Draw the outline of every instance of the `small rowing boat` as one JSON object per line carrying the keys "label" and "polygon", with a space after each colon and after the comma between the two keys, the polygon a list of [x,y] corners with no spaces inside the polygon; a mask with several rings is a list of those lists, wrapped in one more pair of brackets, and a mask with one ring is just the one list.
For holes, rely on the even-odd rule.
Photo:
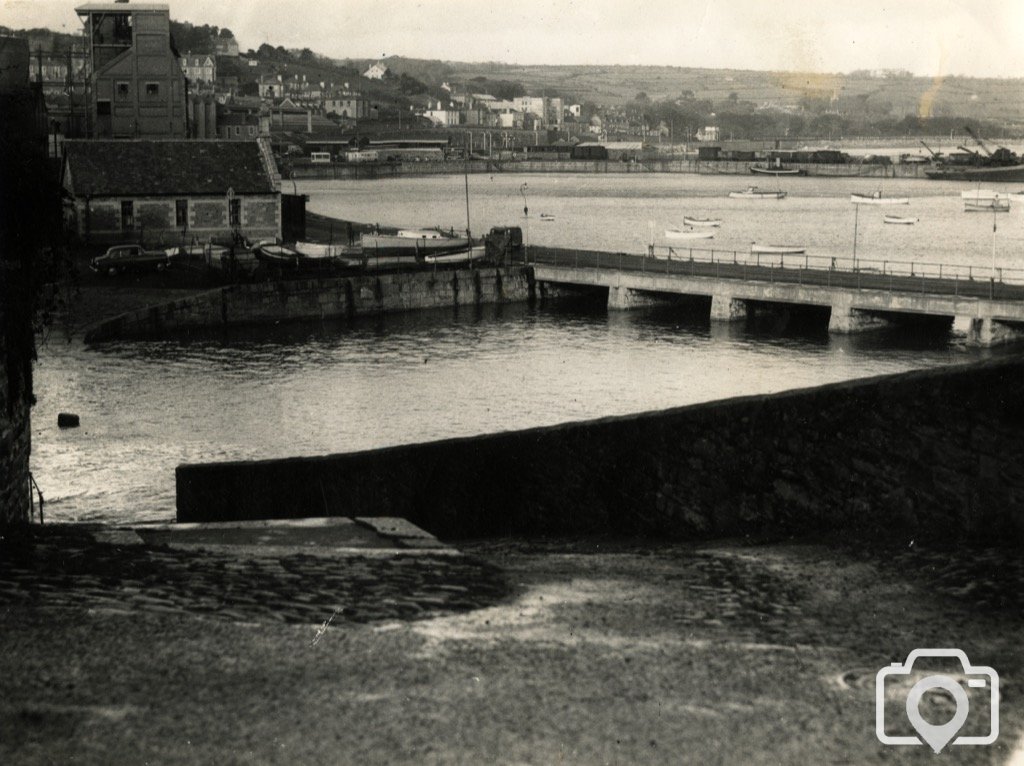
{"label": "small rowing boat", "polygon": [[876,192],[870,195],[856,194],[851,194],[851,202],[855,204],[890,205],[905,205],[910,203],[909,197],[885,197],[880,192]]}
{"label": "small rowing boat", "polygon": [[755,242],[751,244],[751,254],[805,254],[806,248],[802,246],[770,244],[759,244]]}
{"label": "small rowing boat", "polygon": [[555,216],[552,214],[545,214],[543,213],[539,215],[541,221],[551,222],[555,220]]}
{"label": "small rowing boat", "polygon": [[695,227],[719,227],[722,223],[721,219],[699,218],[684,216],[683,221],[684,225]]}
{"label": "small rowing boat", "polygon": [[749,186],[746,190],[739,192],[729,192],[728,197],[734,199],[785,199],[787,192],[780,190],[770,191],[772,190],[762,190],[755,186]]}
{"label": "small rowing boat", "polygon": [[885,224],[914,225],[918,220],[917,218],[896,216],[894,215],[885,215],[882,220]]}
{"label": "small rowing boat", "polygon": [[665,229],[665,236],[667,239],[680,240],[686,240],[709,239],[714,237],[714,233],[705,231],[689,231],[673,228]]}
{"label": "small rowing boat", "polygon": [[964,199],[964,208],[965,212],[1009,212],[1010,208],[1010,199],[1003,197],[996,197],[987,199]]}

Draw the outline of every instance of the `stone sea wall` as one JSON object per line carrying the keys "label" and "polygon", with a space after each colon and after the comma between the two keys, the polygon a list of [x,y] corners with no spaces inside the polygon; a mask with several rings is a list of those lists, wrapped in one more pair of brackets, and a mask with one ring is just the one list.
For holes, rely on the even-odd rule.
{"label": "stone sea wall", "polygon": [[30,505],[29,486],[30,421],[30,408],[23,391],[27,383],[19,370],[13,368],[13,355],[8,354],[5,318],[4,312],[0,308],[0,529],[10,524],[28,522]]}
{"label": "stone sea wall", "polygon": [[98,342],[117,339],[150,337],[184,330],[288,321],[304,321],[352,317],[409,310],[498,303],[529,300],[534,289],[531,272],[522,268],[510,269],[488,267],[473,269],[426,271],[360,276],[348,278],[299,279],[232,285],[121,315],[94,326],[87,331],[85,342]]}
{"label": "stone sea wall", "polygon": [[401,516],[442,537],[600,533],[641,534],[681,538],[751,534],[789,534],[841,530],[884,537],[956,539],[975,536],[1024,542],[1024,359],[1014,359],[894,375],[772,395],[741,398],[643,414],[324,457],[179,466],[177,470],[177,517],[180,522],[315,516]]}

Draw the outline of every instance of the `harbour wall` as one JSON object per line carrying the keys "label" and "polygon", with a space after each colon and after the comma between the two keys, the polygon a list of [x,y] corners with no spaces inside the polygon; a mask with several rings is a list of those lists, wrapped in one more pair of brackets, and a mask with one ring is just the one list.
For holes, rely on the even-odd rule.
{"label": "harbour wall", "polygon": [[322,516],[401,516],[442,537],[611,533],[679,538],[742,535],[781,535],[840,531],[889,539],[984,538],[1024,542],[1024,410],[1024,359],[1019,358],[893,375],[771,395],[747,397],[649,413],[346,454],[278,460],[182,465],[177,468],[177,520],[183,522]]}
{"label": "harbour wall", "polygon": [[423,271],[314,279],[299,279],[237,284],[195,294],[182,299],[126,313],[94,325],[85,332],[86,343],[157,336],[196,329],[281,322],[348,318],[409,310],[528,301],[567,293],[563,288],[533,284],[532,270],[521,267],[509,268],[484,267],[471,269]]}
{"label": "harbour wall", "polygon": [[[25,391],[30,382],[28,376],[30,368],[10,347],[17,336],[12,332],[15,319],[0,306],[0,531],[11,525],[29,522],[30,500],[29,461],[31,444],[30,427],[30,403]],[[8,335],[8,321],[12,327]]]}
{"label": "harbour wall", "polygon": [[[751,162],[680,160],[639,160],[635,162],[625,162],[618,160],[474,160],[469,162],[455,161],[429,161],[414,163],[343,163],[308,165],[294,165],[282,171],[286,179],[368,179],[428,175],[497,173],[628,174],[667,173],[709,175],[739,175],[757,178],[750,170]],[[790,163],[786,166],[804,170],[808,176],[833,177],[902,178],[926,178],[923,164],[890,165],[856,164]]]}

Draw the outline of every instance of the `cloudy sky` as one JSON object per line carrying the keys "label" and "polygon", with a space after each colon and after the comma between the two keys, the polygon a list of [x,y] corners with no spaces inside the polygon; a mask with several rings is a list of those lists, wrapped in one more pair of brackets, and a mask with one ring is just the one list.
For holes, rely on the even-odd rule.
{"label": "cloudy sky", "polygon": [[[283,0],[169,0],[172,19],[230,27],[244,49],[266,42],[291,48],[306,47],[334,57],[375,58],[385,54],[460,61],[496,61],[530,64],[635,64],[695,67],[836,72],[877,68],[905,69],[922,76],[959,75],[1024,78],[1024,0],[619,0]],[[61,0],[0,0],[0,24],[16,28],[43,26],[72,32],[80,29],[73,9],[78,3]]]}

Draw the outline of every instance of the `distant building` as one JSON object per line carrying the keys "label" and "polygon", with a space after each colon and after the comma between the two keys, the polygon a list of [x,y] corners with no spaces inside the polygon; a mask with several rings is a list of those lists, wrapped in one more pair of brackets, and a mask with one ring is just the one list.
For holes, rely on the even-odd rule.
{"label": "distant building", "polygon": [[88,74],[88,58],[85,52],[78,50],[57,53],[49,52],[37,52],[31,55],[29,71],[31,81],[40,83],[44,94],[48,96],[66,94],[73,92],[84,92]]}
{"label": "distant building", "polygon": [[230,57],[234,58],[239,56],[239,47],[236,39],[233,37],[218,37],[215,41],[215,53],[219,56]]}
{"label": "distant building", "polygon": [[388,67],[381,61],[370,66],[363,74],[363,76],[369,79],[382,80],[389,70]]}
{"label": "distant building", "polygon": [[161,137],[184,138],[186,133],[185,77],[170,44],[169,7],[162,4],[131,4],[114,2],[89,4],[75,10],[84,21],[92,73],[90,95],[93,130],[95,137]]}
{"label": "distant building", "polygon": [[258,91],[261,99],[272,100],[284,97],[284,89],[281,75],[269,74],[264,74],[260,76],[258,84]]}
{"label": "distant building", "polygon": [[269,147],[262,141],[78,140],[65,142],[63,183],[66,193],[65,220],[84,242],[104,244],[139,241],[148,248],[195,242],[231,243],[237,234],[250,239],[277,238],[281,233],[281,210],[279,178]]}
{"label": "distant building", "polygon": [[180,59],[182,70],[186,78],[192,83],[210,85],[214,84],[217,77],[215,56],[208,54],[194,54],[188,51]]}
{"label": "distant building", "polygon": [[355,120],[370,118],[371,110],[369,100],[357,93],[342,93],[327,97],[323,100],[323,109],[326,114]]}

